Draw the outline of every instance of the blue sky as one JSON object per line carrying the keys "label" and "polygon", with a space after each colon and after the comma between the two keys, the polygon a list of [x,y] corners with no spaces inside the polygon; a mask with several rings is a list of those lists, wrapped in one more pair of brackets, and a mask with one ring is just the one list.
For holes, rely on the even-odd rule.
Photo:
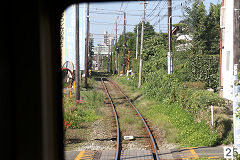
{"label": "blue sky", "polygon": [[[97,3],[90,3],[90,33],[94,34],[94,45],[101,43],[102,35],[96,35],[99,34],[103,34],[105,29],[110,34],[115,34],[115,23],[117,19],[118,25],[118,34],[121,34],[123,31],[123,11],[126,12],[127,25],[126,30],[129,31],[133,31],[134,26],[141,21],[142,17],[143,10],[143,6],[142,1],[129,2],[127,1],[118,1],[120,2]],[[159,28],[163,32],[167,32],[167,0],[162,1],[147,1],[148,3],[146,7],[146,20],[150,22],[150,24],[154,26],[156,32],[159,32]],[[173,8],[172,12],[173,18],[173,24],[178,22],[182,19],[183,11],[183,7],[187,5],[191,5],[191,4],[182,0],[172,0],[172,4]],[[214,4],[221,3],[221,0],[205,0],[204,2],[207,10],[208,10],[210,3]],[[160,24],[159,21],[159,11],[160,13]],[[188,1],[190,0],[185,0]]]}

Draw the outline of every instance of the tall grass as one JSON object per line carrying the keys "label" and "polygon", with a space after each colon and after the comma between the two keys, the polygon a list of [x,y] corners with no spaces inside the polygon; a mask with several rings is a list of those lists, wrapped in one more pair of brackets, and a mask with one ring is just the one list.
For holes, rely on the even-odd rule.
{"label": "tall grass", "polygon": [[98,116],[100,113],[98,109],[100,107],[104,105],[104,96],[99,92],[95,89],[88,89],[90,90],[81,91],[80,94],[81,100],[83,100],[81,104],[79,105],[75,104],[75,99],[74,92],[71,97],[70,99],[68,96],[64,96],[64,105],[63,103],[64,111],[64,119],[65,121],[69,121],[71,124],[70,128],[79,128],[81,127],[81,123],[90,122],[92,122],[98,119]]}

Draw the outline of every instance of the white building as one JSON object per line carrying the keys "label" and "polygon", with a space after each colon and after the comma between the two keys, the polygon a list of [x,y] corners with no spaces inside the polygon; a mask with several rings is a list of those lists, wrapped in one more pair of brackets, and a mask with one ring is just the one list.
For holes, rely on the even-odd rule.
{"label": "white building", "polygon": [[229,100],[233,100],[233,69],[234,63],[238,63],[239,64],[238,58],[240,53],[239,49],[236,49],[235,45],[240,43],[239,42],[238,43],[239,39],[237,41],[235,34],[239,33],[239,28],[236,27],[236,23],[240,24],[238,23],[240,22],[236,22],[236,13],[235,13],[239,7],[239,0],[223,0],[222,4],[221,13],[221,17],[220,22],[222,39],[221,40],[221,48],[222,46],[221,55],[221,68],[220,81],[220,85],[222,89],[222,97],[227,99]]}

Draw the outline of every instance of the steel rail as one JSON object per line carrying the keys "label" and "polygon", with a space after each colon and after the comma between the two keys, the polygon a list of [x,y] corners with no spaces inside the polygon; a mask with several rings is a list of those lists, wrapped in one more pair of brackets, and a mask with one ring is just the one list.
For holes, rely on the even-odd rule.
{"label": "steel rail", "polygon": [[120,130],[118,117],[116,109],[114,104],[113,103],[112,99],[103,80],[103,78],[101,78],[101,81],[104,88],[111,103],[111,105],[113,109],[115,117],[115,120],[117,128],[117,151],[115,156],[115,160],[120,160],[120,155],[121,151],[120,146]]}
{"label": "steel rail", "polygon": [[119,91],[123,94],[125,98],[133,108],[138,114],[145,126],[145,128],[147,131],[151,140],[151,143],[153,151],[153,155],[155,160],[159,160],[158,152],[157,151],[157,147],[152,134],[146,122],[140,113],[137,109],[132,103],[129,99],[120,88],[115,82],[110,79],[109,79],[112,84],[117,88],[118,88]]}

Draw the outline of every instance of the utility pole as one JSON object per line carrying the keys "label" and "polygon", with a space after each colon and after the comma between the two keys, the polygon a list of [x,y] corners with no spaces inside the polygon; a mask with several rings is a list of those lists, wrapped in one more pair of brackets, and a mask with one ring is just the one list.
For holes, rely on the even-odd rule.
{"label": "utility pole", "polygon": [[108,53],[108,72],[110,72],[110,48],[109,39],[107,39]]}
{"label": "utility pole", "polygon": [[124,27],[123,40],[123,74],[125,74],[125,65],[126,67],[125,60],[125,52],[126,44],[125,40],[126,32],[126,12],[124,12]]}
{"label": "utility pole", "polygon": [[101,56],[102,51],[102,47],[103,46],[99,45],[98,54],[98,70],[103,70],[102,59],[102,54]]}
{"label": "utility pole", "polygon": [[81,104],[80,103],[80,83],[79,79],[80,81],[79,70],[79,4],[76,4],[76,32],[75,39],[76,45],[75,47],[76,53],[75,57],[76,55],[76,69],[75,76],[76,88],[75,99],[75,103]]}
{"label": "utility pole", "polygon": [[143,11],[142,24],[141,39],[140,55],[140,59],[139,70],[139,77],[138,88],[142,87],[141,86],[142,74],[142,61],[143,47],[144,30],[145,16],[145,6],[146,2],[144,0],[143,5]]}
{"label": "utility pole", "polygon": [[138,57],[138,38],[139,32],[138,34],[139,30],[138,32],[139,28],[137,24],[137,29],[136,42],[136,60]]}
{"label": "utility pole", "polygon": [[85,88],[87,88],[87,84],[88,70],[88,61],[89,47],[89,2],[87,5],[87,27],[86,40],[85,55]]}
{"label": "utility pole", "polygon": [[110,52],[110,72],[112,75],[112,39],[110,42],[110,48],[109,46]]}
{"label": "utility pole", "polygon": [[117,19],[116,22],[116,29],[115,42],[115,71],[116,75],[118,71],[118,64],[117,59],[118,55],[117,44]]}
{"label": "utility pole", "polygon": [[[220,20],[220,51],[219,66],[219,96],[222,97],[223,97],[223,89],[222,80],[223,82],[222,75],[222,58],[223,42],[223,28],[221,23],[223,22]],[[224,0],[222,0],[221,5],[221,11],[224,6]],[[224,16],[222,15],[220,14],[220,16]],[[222,18],[223,17],[219,18],[222,19]]]}
{"label": "utility pole", "polygon": [[160,20],[161,20],[160,13],[160,8],[159,11],[159,35],[161,31]]}
{"label": "utility pole", "polygon": [[[233,25],[234,25],[233,27],[234,31],[233,35],[234,35],[233,39],[234,41],[233,45],[234,55],[234,64],[239,64],[240,56],[240,4],[239,0],[234,0],[234,20]],[[240,69],[240,65],[238,65],[238,69]]]}
{"label": "utility pole", "polygon": [[97,62],[97,67],[98,67],[97,69],[99,72],[100,68],[100,56],[99,58],[100,54],[100,45],[98,48]]}
{"label": "utility pole", "polygon": [[131,55],[130,49],[128,49],[128,70],[130,70],[130,53]]}
{"label": "utility pole", "polygon": [[173,65],[172,50],[172,0],[168,0],[168,74],[172,74],[173,70]]}
{"label": "utility pole", "polygon": [[234,5],[233,3],[234,8],[233,19],[233,57],[234,68],[233,77],[233,117],[234,143],[234,147],[240,147],[240,130],[239,126],[240,122],[240,118],[238,117],[237,117],[239,105],[239,96],[240,88],[239,81],[240,83],[238,76],[240,67],[239,63],[240,57],[240,4],[239,0],[234,0]]}

